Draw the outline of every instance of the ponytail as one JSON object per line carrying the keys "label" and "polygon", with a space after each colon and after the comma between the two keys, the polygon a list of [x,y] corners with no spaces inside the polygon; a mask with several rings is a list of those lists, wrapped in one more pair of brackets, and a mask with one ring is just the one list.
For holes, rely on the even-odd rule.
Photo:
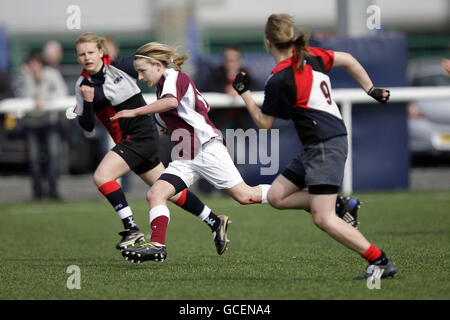
{"label": "ponytail", "polygon": [[308,37],[305,32],[303,32],[295,38],[292,43],[294,45],[294,49],[296,53],[297,57],[297,68],[302,69],[303,69],[304,62],[305,58],[308,54],[307,47],[306,49],[308,38]]}
{"label": "ponytail", "polygon": [[184,62],[188,59],[188,55],[186,54],[182,54],[184,55],[178,56],[174,59],[173,60],[174,69],[178,71],[182,71],[181,67]]}

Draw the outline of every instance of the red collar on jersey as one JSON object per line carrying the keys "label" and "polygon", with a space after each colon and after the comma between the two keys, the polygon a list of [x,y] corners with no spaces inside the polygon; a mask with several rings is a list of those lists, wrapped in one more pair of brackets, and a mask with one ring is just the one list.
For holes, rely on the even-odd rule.
{"label": "red collar on jersey", "polygon": [[[108,54],[104,54],[102,58],[105,65],[106,66],[108,67],[111,63],[112,59]],[[88,71],[84,70],[83,70],[80,75],[87,79],[89,79],[90,75]]]}
{"label": "red collar on jersey", "polygon": [[293,55],[290,57],[283,60],[278,63],[272,71],[273,75],[274,74],[283,70],[297,63],[298,60],[296,51],[293,48]]}

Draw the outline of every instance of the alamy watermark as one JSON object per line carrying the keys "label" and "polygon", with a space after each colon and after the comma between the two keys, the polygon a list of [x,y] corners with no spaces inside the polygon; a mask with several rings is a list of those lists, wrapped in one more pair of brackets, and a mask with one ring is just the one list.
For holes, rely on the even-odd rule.
{"label": "alamy watermark", "polygon": [[[277,173],[279,169],[280,160],[279,143],[279,129],[266,130],[262,128],[258,130],[251,128],[244,131],[243,129],[226,129],[226,135],[225,139],[227,148],[230,155],[236,164],[241,164],[260,165],[260,175],[273,175]],[[196,156],[198,152],[206,142],[201,143],[198,137],[202,136],[203,132],[195,130],[193,134],[186,129],[179,128],[173,131],[171,135],[171,140],[176,143],[171,152],[171,160],[184,160],[191,159]],[[219,136],[216,139],[223,141],[222,133],[218,132]]]}
{"label": "alamy watermark", "polygon": [[381,10],[379,6],[375,5],[371,5],[367,7],[366,12],[369,15],[366,20],[366,25],[369,30],[377,30],[381,29]]}
{"label": "alamy watermark", "polygon": [[371,290],[376,289],[381,289],[381,277],[384,271],[384,270],[380,268],[375,266],[373,270],[373,272],[371,276],[367,278],[366,283],[367,288]]}
{"label": "alamy watermark", "polygon": [[71,290],[75,289],[80,290],[81,288],[81,271],[79,266],[75,265],[71,265],[67,267],[66,272],[66,273],[70,274],[66,282],[66,287]]}
{"label": "alamy watermark", "polygon": [[[277,173],[279,169],[279,129],[274,129],[270,130],[270,144],[268,138],[269,134],[269,130],[261,129],[257,130],[252,128],[245,131],[242,129],[226,129],[226,135],[227,147],[232,159],[235,159],[235,164],[258,164],[262,165],[260,172],[261,175],[273,175]],[[246,140],[248,140],[248,162],[246,162]]]}
{"label": "alamy watermark", "polygon": [[72,30],[80,30],[81,28],[81,10],[79,6],[77,5],[69,5],[66,10],[66,14],[69,14],[69,16],[66,20],[66,25],[67,29]]}

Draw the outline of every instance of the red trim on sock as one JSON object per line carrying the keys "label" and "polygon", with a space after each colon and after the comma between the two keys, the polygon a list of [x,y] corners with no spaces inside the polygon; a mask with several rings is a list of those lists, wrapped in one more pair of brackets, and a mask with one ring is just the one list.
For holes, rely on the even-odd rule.
{"label": "red trim on sock", "polygon": [[177,205],[181,207],[182,206],[185,204],[187,196],[187,189],[183,189],[185,190],[181,191],[181,194],[179,198],[175,203]]}
{"label": "red trim on sock", "polygon": [[120,189],[121,187],[119,183],[115,180],[112,180],[101,185],[98,189],[103,195],[107,195]]}
{"label": "red trim on sock", "polygon": [[368,250],[360,256],[370,262],[373,261],[377,259],[381,256],[382,252],[372,244],[371,244]]}
{"label": "red trim on sock", "polygon": [[160,216],[156,218],[151,222],[151,228],[152,232],[150,242],[156,242],[165,245],[165,240],[167,227],[169,222],[169,218],[166,216]]}

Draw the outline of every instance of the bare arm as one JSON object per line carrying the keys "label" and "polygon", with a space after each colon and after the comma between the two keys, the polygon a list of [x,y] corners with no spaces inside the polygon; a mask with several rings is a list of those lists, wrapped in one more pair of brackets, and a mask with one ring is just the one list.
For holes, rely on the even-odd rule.
{"label": "bare arm", "polygon": [[366,93],[372,88],[373,84],[369,76],[366,71],[361,65],[351,54],[344,52],[339,52],[335,51],[334,54],[334,62],[333,67],[337,67],[341,66],[345,68],[345,69],[360,85]]}
{"label": "bare arm", "polygon": [[334,62],[333,67],[337,67],[342,66],[360,85],[364,90],[368,94],[378,101],[382,103],[386,103],[388,101],[390,94],[389,90],[377,88],[375,88],[369,76],[366,71],[362,66],[351,54],[344,52],[339,52],[335,51],[334,54]]}
{"label": "bare arm", "polygon": [[109,119],[113,121],[120,118],[129,118],[147,114],[164,112],[176,108],[178,105],[178,101],[175,97],[171,96],[166,96],[148,105],[133,109],[127,109],[117,112],[114,116]]}
{"label": "bare arm", "polygon": [[243,99],[250,114],[257,126],[262,129],[271,129],[276,119],[275,117],[264,114],[259,107],[258,107],[253,98],[250,91],[249,90],[241,94],[242,99]]}

